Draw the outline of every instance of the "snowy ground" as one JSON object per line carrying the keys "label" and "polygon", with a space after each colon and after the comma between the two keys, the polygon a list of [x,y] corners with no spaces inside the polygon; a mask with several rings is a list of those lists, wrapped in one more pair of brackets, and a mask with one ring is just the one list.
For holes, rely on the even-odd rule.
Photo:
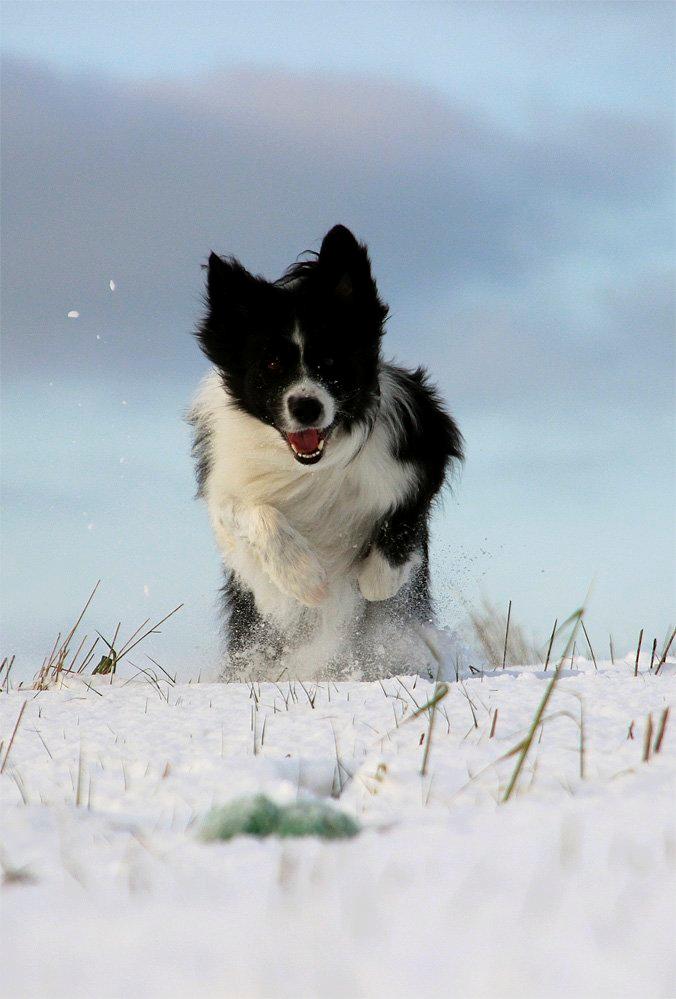
{"label": "snowy ground", "polygon": [[[0,696],[1,762],[22,704],[28,701],[0,782],[2,809],[2,994],[9,996],[211,996],[368,997],[391,996],[676,996],[676,733],[671,723],[654,753],[663,711],[676,697],[676,663],[670,659],[655,677],[643,660],[637,679],[631,662],[593,664],[581,659],[561,677],[514,798],[501,804],[516,757],[499,760],[523,738],[551,675],[538,668],[509,669],[452,682],[436,714],[426,776],[420,774],[430,725],[429,711],[410,718],[432,696],[434,685],[420,678],[329,684],[183,684],[97,679],[51,691],[15,691]],[[281,802],[303,795],[327,796],[360,820],[364,830],[352,841],[242,839],[206,845],[197,836],[199,821],[213,803],[260,790]],[[585,718],[582,755],[578,719]]]}

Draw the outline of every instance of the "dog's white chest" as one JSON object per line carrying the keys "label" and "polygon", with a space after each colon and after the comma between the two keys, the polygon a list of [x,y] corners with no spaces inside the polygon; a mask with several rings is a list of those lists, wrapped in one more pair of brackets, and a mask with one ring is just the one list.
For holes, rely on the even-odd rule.
{"label": "dog's white chest", "polygon": [[278,511],[319,560],[328,581],[328,597],[315,611],[322,628],[340,629],[340,623],[354,617],[355,605],[361,600],[356,581],[360,561],[382,518],[402,503],[415,485],[412,466],[395,458],[392,427],[386,418],[378,417],[367,439],[342,433],[329,440],[322,463],[310,469],[298,466],[276,431],[228,405],[220,382],[210,378],[204,385],[200,403],[208,413],[211,436],[211,468],[204,490],[223,560],[254,595],[259,612],[288,627],[308,610],[272,582],[269,571],[247,541],[230,534],[222,512],[230,507],[246,510],[264,508]]}
{"label": "dog's white chest", "polygon": [[[323,562],[328,573],[332,575],[348,572],[368,543],[379,520],[394,505],[391,491],[369,474],[367,468],[361,464],[348,470],[337,468],[306,476],[302,488],[293,490],[289,498],[277,497],[278,507],[291,523],[308,541]],[[397,474],[389,474],[390,484]]]}

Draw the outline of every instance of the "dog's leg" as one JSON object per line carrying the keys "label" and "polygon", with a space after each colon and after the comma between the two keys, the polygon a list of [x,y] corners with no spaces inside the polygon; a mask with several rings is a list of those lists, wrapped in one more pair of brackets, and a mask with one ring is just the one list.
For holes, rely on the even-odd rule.
{"label": "dog's leg", "polygon": [[234,575],[228,573],[222,591],[222,602],[227,625],[227,659],[221,674],[222,679],[238,679],[255,677],[259,672],[265,675],[268,664],[278,659],[282,648],[281,636],[271,621],[260,615],[252,592],[242,585]]}
{"label": "dog's leg", "polygon": [[265,504],[250,506],[229,502],[220,505],[217,516],[219,531],[225,542],[237,539],[249,545],[266,574],[281,591],[307,606],[312,607],[318,606],[327,595],[327,579],[325,571],[306,540],[275,507]]}
{"label": "dog's leg", "polygon": [[367,601],[385,601],[396,595],[409,579],[413,571],[422,564],[426,547],[427,528],[426,524],[428,505],[416,504],[400,508],[383,520],[376,531],[370,549],[359,570],[358,579],[359,590]]}

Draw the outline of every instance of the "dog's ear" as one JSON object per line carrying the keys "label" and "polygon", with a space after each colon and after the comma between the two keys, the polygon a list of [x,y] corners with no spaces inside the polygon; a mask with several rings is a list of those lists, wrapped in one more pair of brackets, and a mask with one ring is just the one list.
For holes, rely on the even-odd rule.
{"label": "dog's ear", "polygon": [[341,225],[336,225],[324,237],[321,247],[318,261],[325,286],[339,299],[347,302],[366,291],[375,291],[375,285],[371,276],[370,265],[366,247],[359,244],[349,229]]}
{"label": "dog's ear", "polygon": [[246,306],[246,302],[251,296],[257,280],[234,258],[223,258],[211,251],[207,267],[207,297],[208,303],[213,313],[217,313],[223,309],[240,309]]}
{"label": "dog's ear", "polygon": [[387,315],[387,308],[379,299],[376,284],[372,276],[370,262],[366,246],[358,242],[350,230],[342,225],[336,225],[324,236],[318,259],[318,266],[324,287],[333,297],[337,303],[367,310],[381,325]]}
{"label": "dog's ear", "polygon": [[206,313],[197,331],[197,337],[204,353],[217,366],[222,367],[227,364],[236,350],[240,347],[250,326],[249,317],[255,301],[256,290],[261,281],[252,275],[234,258],[223,258],[212,252],[207,265],[206,296]]}

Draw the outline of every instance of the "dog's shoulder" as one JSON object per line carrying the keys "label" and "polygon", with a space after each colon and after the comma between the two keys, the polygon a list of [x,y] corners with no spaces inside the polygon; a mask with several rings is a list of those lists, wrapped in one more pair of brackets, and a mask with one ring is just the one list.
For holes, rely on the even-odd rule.
{"label": "dog's shoulder", "polygon": [[186,415],[186,419],[192,430],[192,454],[197,484],[197,498],[203,497],[206,483],[211,469],[212,461],[212,426],[215,396],[218,387],[213,384],[215,372],[211,372],[208,376],[203,379]]}
{"label": "dog's shoulder", "polygon": [[260,434],[257,421],[233,405],[219,372],[214,367],[201,381],[186,418],[192,429],[192,450],[198,488],[197,497],[205,497],[209,481],[217,471],[227,474],[238,455],[250,451],[260,442],[256,439]]}
{"label": "dog's shoulder", "polygon": [[415,465],[425,483],[426,490],[435,493],[440,489],[447,471],[453,461],[463,461],[463,440],[458,426],[443,404],[437,391],[430,382],[427,371],[421,367],[411,371],[387,362],[383,365],[380,377],[383,418],[389,423],[393,451],[397,459]]}

